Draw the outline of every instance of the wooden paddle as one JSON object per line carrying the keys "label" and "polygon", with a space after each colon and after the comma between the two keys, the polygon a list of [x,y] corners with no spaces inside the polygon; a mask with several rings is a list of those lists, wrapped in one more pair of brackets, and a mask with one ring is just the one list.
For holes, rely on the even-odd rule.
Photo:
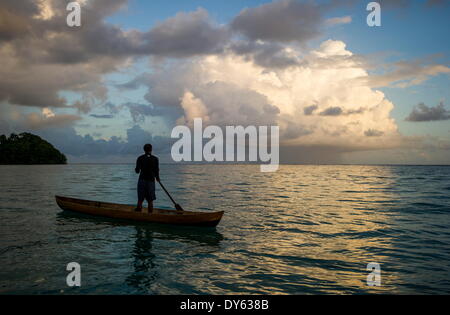
{"label": "wooden paddle", "polygon": [[171,196],[167,190],[161,182],[161,181],[156,179],[157,178],[154,174],[152,170],[149,171],[156,180],[161,186],[165,192],[171,200],[173,203],[176,209],[176,210],[181,211],[185,211],[180,205],[175,202],[175,201]]}
{"label": "wooden paddle", "polygon": [[164,186],[161,182],[162,181],[158,181],[161,186],[165,192],[171,200],[173,203],[176,209],[176,210],[180,211],[184,211],[184,210],[180,205],[175,202],[175,201],[171,196]]}

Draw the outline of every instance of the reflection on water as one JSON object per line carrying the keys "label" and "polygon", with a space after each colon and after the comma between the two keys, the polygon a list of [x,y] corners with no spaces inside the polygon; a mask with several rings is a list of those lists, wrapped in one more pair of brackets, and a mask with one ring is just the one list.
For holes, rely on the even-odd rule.
{"label": "reflection on water", "polygon": [[135,288],[142,293],[152,293],[149,289],[155,281],[158,276],[155,263],[154,262],[155,256],[152,252],[152,248],[153,232],[149,229],[137,226],[136,229],[135,245],[132,251],[133,263],[134,272],[126,278],[126,283],[130,286]]}
{"label": "reflection on water", "polygon": [[110,218],[96,217],[68,211],[62,211],[56,214],[57,220],[57,224],[65,225],[68,221],[74,224],[82,224],[88,222],[95,224],[107,224],[112,226],[135,227],[140,233],[136,233],[136,236],[142,236],[142,232],[146,235],[152,235],[152,233],[156,233],[158,235],[158,239],[170,240],[174,240],[182,242],[194,242],[210,246],[217,246],[224,237],[221,233],[217,232],[216,228],[207,228],[183,226],[166,225],[162,224],[137,222],[132,223]]}
{"label": "reflection on water", "polygon": [[[450,167],[362,166],[282,166],[277,173],[260,173],[258,166],[230,166],[208,165],[162,166],[162,178],[179,203],[186,209],[224,210],[225,214],[219,226],[213,229],[181,227],[153,224],[135,224],[62,212],[56,206],[52,195],[58,194],[90,199],[131,204],[135,202],[135,176],[132,165],[69,165],[65,166],[34,166],[26,167],[0,166],[4,190],[0,194],[0,214],[3,226],[0,232],[0,293],[20,293],[199,294],[262,293],[270,294],[321,293],[449,293],[450,234],[448,228],[450,221]],[[68,289],[65,284],[65,266],[72,261],[79,262],[82,267],[82,287]],[[366,286],[366,267],[369,262],[381,263],[382,287]],[[158,189],[156,207],[171,208],[170,201]],[[22,178],[28,178],[28,189],[23,189]]]}

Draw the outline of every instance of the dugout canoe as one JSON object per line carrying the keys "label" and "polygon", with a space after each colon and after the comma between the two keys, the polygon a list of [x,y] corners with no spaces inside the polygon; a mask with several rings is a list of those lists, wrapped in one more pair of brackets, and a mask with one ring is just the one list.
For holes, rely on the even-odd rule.
{"label": "dugout canoe", "polygon": [[135,206],[79,199],[60,196],[55,196],[56,202],[61,209],[74,212],[103,217],[127,220],[130,221],[149,222],[166,224],[213,227],[219,223],[223,215],[224,211],[212,212],[181,211],[161,209],[155,208],[152,213],[134,212]]}

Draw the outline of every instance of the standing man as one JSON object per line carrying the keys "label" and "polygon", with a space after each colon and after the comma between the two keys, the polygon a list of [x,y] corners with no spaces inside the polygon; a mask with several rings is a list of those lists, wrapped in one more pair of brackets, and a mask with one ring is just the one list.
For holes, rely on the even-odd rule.
{"label": "standing man", "polygon": [[153,202],[156,198],[155,191],[155,178],[158,182],[160,181],[159,174],[159,161],[157,157],[152,155],[152,144],[145,144],[143,148],[145,153],[137,158],[135,171],[139,174],[138,187],[138,201],[137,208],[134,210],[138,212],[142,211],[142,207],[144,199],[146,199],[148,203],[148,212],[151,213],[153,212]]}

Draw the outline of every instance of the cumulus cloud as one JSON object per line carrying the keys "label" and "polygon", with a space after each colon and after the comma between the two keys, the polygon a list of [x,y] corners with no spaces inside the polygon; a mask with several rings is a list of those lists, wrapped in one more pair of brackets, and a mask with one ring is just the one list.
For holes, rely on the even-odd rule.
{"label": "cumulus cloud", "polygon": [[42,114],[47,118],[50,118],[55,116],[55,115],[51,109],[47,108],[43,108],[42,110]]}
{"label": "cumulus cloud", "polygon": [[205,123],[208,123],[210,119],[208,115],[208,111],[205,105],[201,99],[195,97],[193,93],[189,91],[185,91],[184,95],[181,98],[181,106],[184,111],[184,116],[178,120],[178,124],[187,125],[193,126],[193,120],[198,117],[201,117]]}
{"label": "cumulus cloud", "polygon": [[[356,150],[360,148],[380,148],[398,143],[400,139],[395,122],[389,116],[394,105],[381,93],[355,79],[364,76],[369,77],[368,72],[355,60],[351,59],[352,54],[341,41],[327,40],[305,57],[309,61],[298,67],[276,68],[264,67],[241,55],[230,51],[221,55],[207,56],[174,66],[175,71],[166,69],[152,73],[145,81],[148,85],[153,104],[163,106],[177,106],[183,110],[182,122],[188,123],[195,115],[204,118],[208,124],[221,125],[269,125],[276,124],[280,126],[282,140],[284,145],[303,146],[345,146],[347,150]],[[384,141],[372,139],[375,135]],[[296,46],[288,47],[295,52]],[[330,59],[334,62],[323,62]]]}
{"label": "cumulus cloud", "polygon": [[412,111],[406,119],[408,121],[412,122],[416,122],[435,121],[450,120],[450,111],[445,108],[443,102],[434,107],[428,106],[423,103],[418,104]]}

